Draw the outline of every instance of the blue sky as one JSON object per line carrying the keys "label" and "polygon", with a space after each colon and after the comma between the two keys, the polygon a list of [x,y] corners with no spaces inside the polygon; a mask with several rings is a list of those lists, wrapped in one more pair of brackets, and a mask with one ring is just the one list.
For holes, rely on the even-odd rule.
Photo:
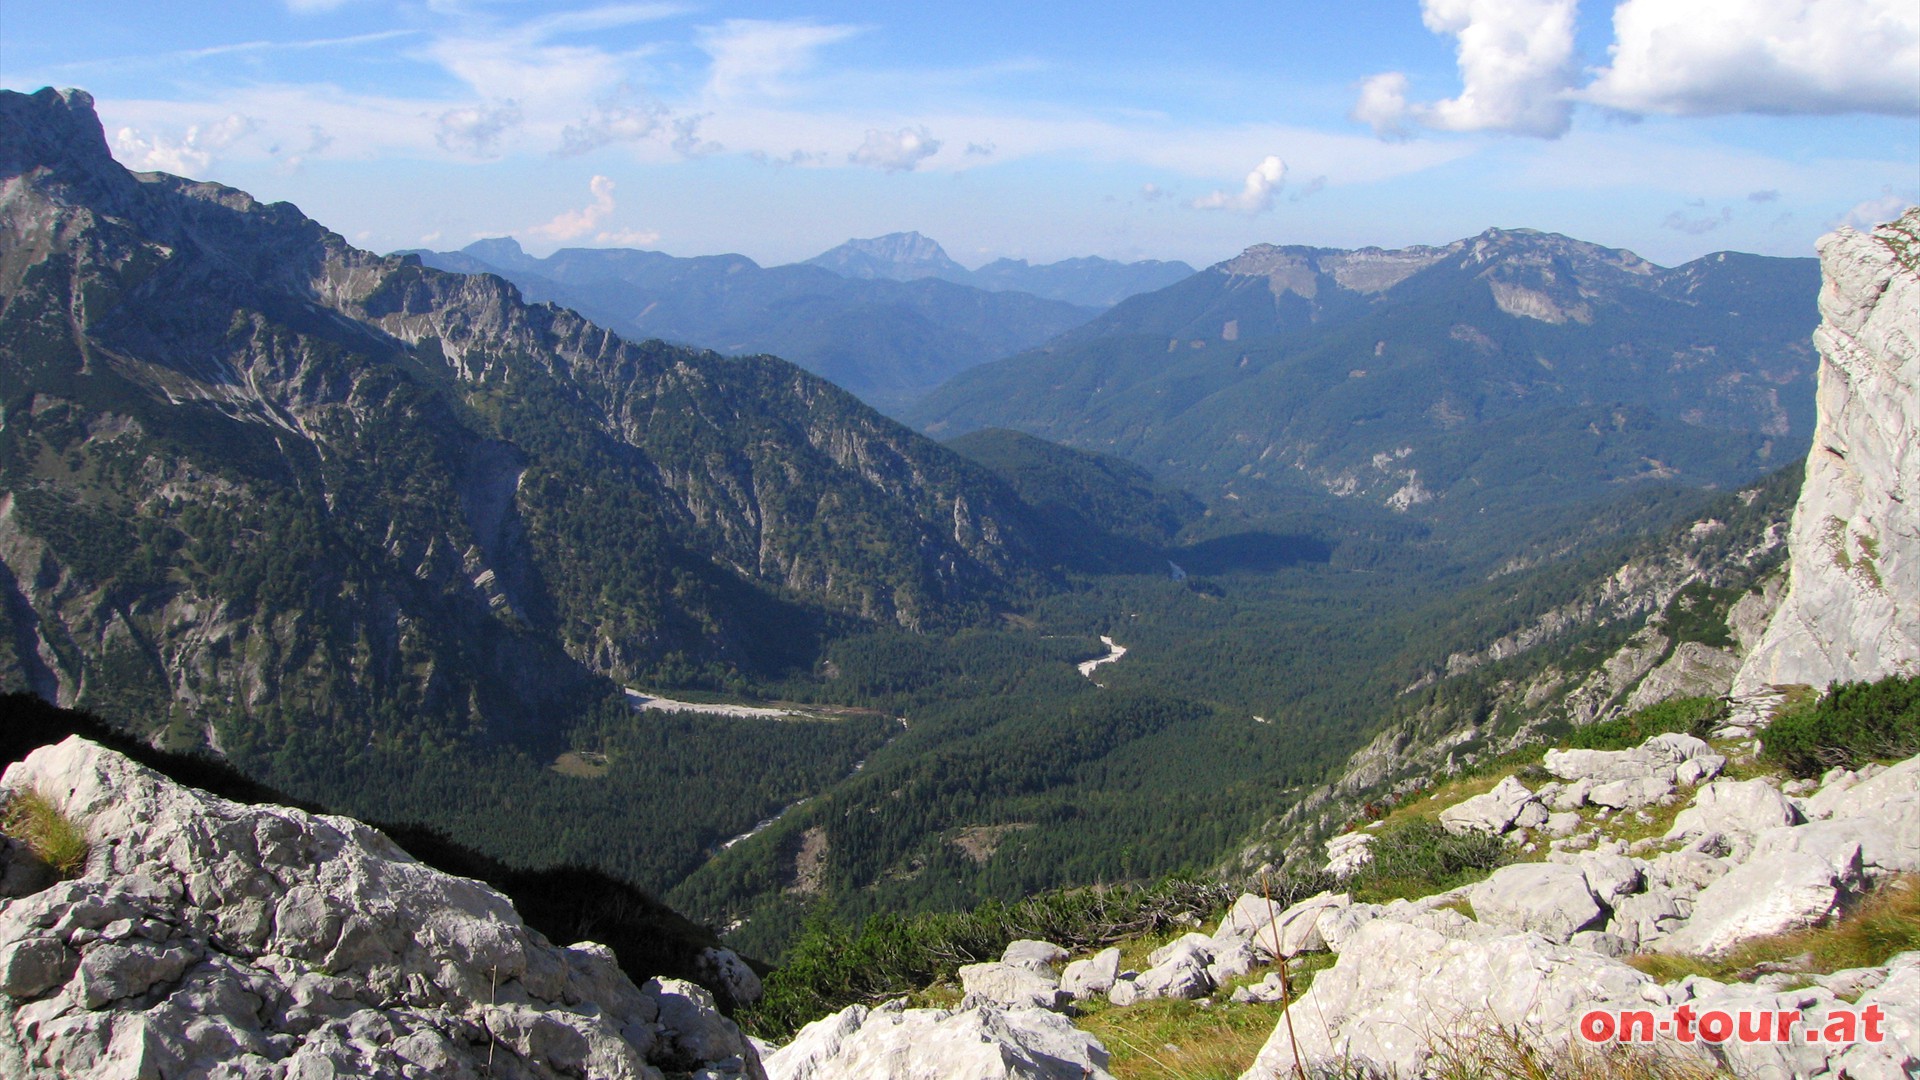
{"label": "blue sky", "polygon": [[292,203],[362,246],[457,248],[482,236],[513,235],[535,253],[563,246],[640,246],[682,255],[741,252],[769,265],[806,258],[848,238],[916,228],[971,266],[1005,255],[1042,262],[1079,255],[1214,262],[1258,242],[1352,246],[1447,242],[1492,226],[1542,228],[1632,250],[1667,265],[1721,249],[1801,256],[1832,226],[1886,219],[1920,196],[1920,6],[1909,0],[1398,0],[1265,4],[797,3],[519,3],[506,0],[265,0],[252,4],[0,1],[0,87],[78,86],[93,93],[115,155],[130,167],[183,173]]}

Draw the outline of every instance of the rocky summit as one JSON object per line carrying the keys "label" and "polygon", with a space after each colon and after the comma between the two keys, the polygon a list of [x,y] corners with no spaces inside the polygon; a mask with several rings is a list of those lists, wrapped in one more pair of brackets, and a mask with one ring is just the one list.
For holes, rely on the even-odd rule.
{"label": "rocky summit", "polygon": [[756,1051],[699,985],[661,977],[637,986],[617,967],[611,951],[590,941],[558,947],[524,925],[507,898],[483,884],[425,867],[377,831],[354,820],[275,806],[244,806],[181,785],[77,736],[40,749],[7,770],[0,785],[10,797],[33,791],[85,830],[92,846],[84,874],[25,895],[0,900],[0,1075],[29,1079],[144,1080],[165,1077],[276,1078],[594,1078],[660,1080],[666,1075],[765,1080]]}

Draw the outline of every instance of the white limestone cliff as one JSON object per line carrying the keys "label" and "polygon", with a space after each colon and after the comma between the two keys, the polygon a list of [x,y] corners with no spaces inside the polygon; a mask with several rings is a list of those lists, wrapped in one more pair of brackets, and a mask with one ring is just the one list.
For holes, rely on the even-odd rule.
{"label": "white limestone cliff", "polygon": [[1823,320],[1814,337],[1821,356],[1814,441],[1790,536],[1791,563],[1789,593],[1735,680],[1736,695],[1773,685],[1806,684],[1816,686],[1920,672],[1920,209],[1911,209],[1898,220],[1865,233],[1843,228],[1819,241],[1824,281],[1819,301]]}

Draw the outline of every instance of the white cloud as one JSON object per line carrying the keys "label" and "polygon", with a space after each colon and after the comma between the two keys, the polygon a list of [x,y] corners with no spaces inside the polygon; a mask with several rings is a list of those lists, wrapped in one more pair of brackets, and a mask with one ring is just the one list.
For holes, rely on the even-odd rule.
{"label": "white cloud", "polygon": [[437,121],[436,140],[443,149],[476,157],[490,157],[496,155],[498,143],[504,135],[521,124],[522,114],[518,102],[510,99],[479,105],[459,107],[442,112]]}
{"label": "white cloud", "polygon": [[1218,191],[1194,200],[1190,205],[1196,209],[1229,210],[1253,215],[1272,209],[1274,192],[1284,183],[1286,167],[1279,157],[1269,155],[1247,175],[1242,192],[1236,193]]}
{"label": "white cloud", "polygon": [[912,170],[922,161],[936,154],[942,145],[925,126],[911,128],[902,128],[892,132],[868,129],[863,143],[847,156],[850,162],[891,172]]}
{"label": "white cloud", "polygon": [[257,128],[257,122],[250,117],[235,113],[207,125],[190,125],[181,136],[175,137],[163,133],[145,134],[135,127],[123,126],[116,131],[115,145],[117,160],[135,171],[160,171],[183,176],[202,176],[211,165],[217,152],[233,145]]}
{"label": "white cloud", "polygon": [[525,229],[523,236],[561,243],[591,237],[598,244],[626,247],[647,247],[659,242],[660,235],[658,231],[629,228],[602,228],[616,211],[615,182],[605,175],[594,175],[589,182],[591,200],[588,205],[574,210],[563,211],[547,222]]}
{"label": "white cloud", "polygon": [[858,26],[822,25],[809,22],[730,19],[716,27],[703,28],[699,44],[712,57],[707,90],[712,97],[722,100],[743,97],[782,97],[790,94],[787,78],[813,68],[817,51],[860,33]]}
{"label": "white cloud", "polygon": [[1702,213],[1690,214],[1685,211],[1673,211],[1663,221],[1663,227],[1692,235],[1702,235],[1732,221],[1732,212],[1730,207],[1723,207],[1719,214]]}
{"label": "white cloud", "polygon": [[555,152],[560,156],[576,156],[615,142],[634,142],[651,137],[660,131],[667,112],[662,106],[652,103],[625,105],[610,101],[598,104],[591,115],[564,128],[561,134],[561,147]]}
{"label": "white cloud", "polygon": [[1547,137],[1562,135],[1568,127],[1571,104],[1564,97],[1573,80],[1574,17],[1578,0],[1423,0],[1423,20],[1430,30],[1456,36],[1458,64],[1463,84],[1461,95],[1420,108],[1420,119],[1431,127],[1457,131],[1492,130]]}
{"label": "white cloud", "polygon": [[699,133],[700,124],[712,114],[701,114],[678,117],[671,122],[674,136],[670,144],[673,150],[684,157],[701,157],[724,151],[724,145],[718,142],[705,139]]}
{"label": "white cloud", "polygon": [[1613,12],[1616,42],[1610,49],[1611,61],[1579,95],[1584,100],[1634,113],[1715,114],[1748,112],[1829,114],[1859,112],[1911,115],[1920,111],[1920,5],[1910,0],[1624,0]]}
{"label": "white cloud", "polygon": [[564,211],[549,221],[526,230],[527,235],[556,241],[573,240],[594,233],[605,220],[612,215],[616,207],[614,196],[615,182],[605,175],[594,175],[589,184],[592,201],[585,207],[575,210]]}
{"label": "white cloud", "polygon": [[323,14],[336,11],[354,0],[284,0],[289,11],[297,15]]}
{"label": "white cloud", "polygon": [[1410,134],[1410,107],[1407,99],[1408,79],[1403,73],[1389,72],[1369,77],[1362,82],[1357,100],[1349,115],[1351,120],[1371,126],[1376,135],[1384,139],[1407,138]]}
{"label": "white cloud", "polygon": [[1835,224],[1848,226],[1862,230],[1870,230],[1879,225],[1899,218],[1913,202],[1888,190],[1882,197],[1861,202],[1853,207]]}

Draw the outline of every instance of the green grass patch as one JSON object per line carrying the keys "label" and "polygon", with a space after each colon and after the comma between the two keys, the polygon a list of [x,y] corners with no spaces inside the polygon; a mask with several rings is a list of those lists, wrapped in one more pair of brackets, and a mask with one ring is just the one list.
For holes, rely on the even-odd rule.
{"label": "green grass patch", "polygon": [[37,791],[30,789],[9,794],[0,813],[0,831],[23,842],[33,854],[63,878],[75,877],[83,871],[90,846],[81,825],[68,817],[49,799]]}
{"label": "green grass patch", "polygon": [[1224,1001],[1205,1006],[1193,1001],[1154,1000],[1126,1007],[1091,1010],[1079,1018],[1076,1024],[1099,1039],[1112,1055],[1109,1070],[1120,1080],[1234,1080],[1249,1067],[1274,1030],[1282,1011],[1279,1005],[1242,1004]]}

